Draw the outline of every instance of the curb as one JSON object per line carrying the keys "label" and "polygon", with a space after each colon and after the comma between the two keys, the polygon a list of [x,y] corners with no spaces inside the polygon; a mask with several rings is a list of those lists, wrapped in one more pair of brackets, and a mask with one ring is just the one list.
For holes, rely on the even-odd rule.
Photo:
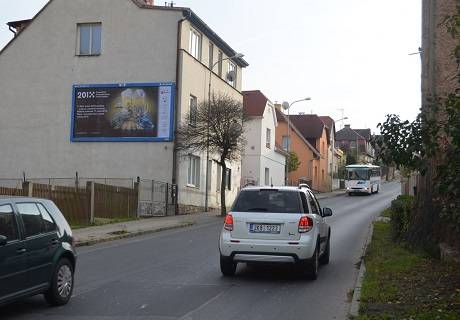
{"label": "curb", "polygon": [[351,317],[357,317],[359,314],[359,310],[361,291],[363,281],[366,269],[364,260],[368,246],[371,241],[373,233],[373,221],[370,226],[367,237],[364,244],[362,255],[360,261],[360,267],[357,279],[356,280],[354,288],[352,300],[350,308],[349,313]]}
{"label": "curb", "polygon": [[168,230],[183,228],[191,226],[195,224],[195,222],[187,222],[171,226],[162,227],[154,229],[138,231],[134,232],[129,232],[125,234],[116,235],[98,239],[94,239],[82,241],[76,241],[75,247],[90,246],[101,243],[128,238],[131,238],[144,235],[155,233]]}
{"label": "curb", "polygon": [[321,193],[319,194],[315,194],[315,196],[316,196],[318,200],[326,199],[335,197],[342,196],[346,195],[346,192],[342,192],[344,193],[337,193],[321,197]]}

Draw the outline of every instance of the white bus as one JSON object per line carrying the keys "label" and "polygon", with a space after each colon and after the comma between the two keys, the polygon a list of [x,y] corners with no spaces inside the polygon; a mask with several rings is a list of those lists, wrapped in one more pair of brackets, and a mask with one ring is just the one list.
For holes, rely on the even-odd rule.
{"label": "white bus", "polygon": [[381,170],[379,166],[371,165],[362,165],[357,164],[346,166],[346,174],[345,185],[347,192],[350,196],[354,194],[361,193],[370,194],[379,192],[381,181]]}

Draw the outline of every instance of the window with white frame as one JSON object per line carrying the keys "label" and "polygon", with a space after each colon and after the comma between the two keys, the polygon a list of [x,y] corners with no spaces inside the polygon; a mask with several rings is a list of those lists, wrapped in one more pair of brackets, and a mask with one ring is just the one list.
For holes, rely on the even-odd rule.
{"label": "window with white frame", "polygon": [[228,62],[228,77],[227,81],[232,87],[236,87],[237,73],[236,65],[233,63],[229,61]]}
{"label": "window with white frame", "polygon": [[201,60],[201,42],[202,38],[200,33],[193,29],[190,29],[190,42],[189,51],[192,56],[198,60]]}
{"label": "window with white frame", "polygon": [[218,164],[217,167],[217,176],[216,174],[217,179],[217,183],[216,190],[219,191],[221,190],[221,182],[222,168],[220,164]]}
{"label": "window with white frame", "polygon": [[218,73],[219,77],[222,77],[222,67],[223,59],[223,55],[222,51],[219,50],[218,55]]}
{"label": "window with white frame", "polygon": [[195,126],[197,121],[197,97],[190,95],[189,108],[189,121],[190,125]]}
{"label": "window with white frame", "polygon": [[283,136],[282,139],[282,146],[284,150],[290,150],[290,142],[291,142],[289,137],[287,136]]}
{"label": "window with white frame", "polygon": [[208,62],[209,69],[211,69],[212,71],[214,60],[214,47],[213,43],[209,43],[209,47]]}
{"label": "window with white frame", "polygon": [[199,188],[200,186],[200,157],[189,155],[188,174],[187,185]]}
{"label": "window with white frame", "polygon": [[102,40],[101,27],[101,23],[84,23],[80,24],[77,24],[78,38],[78,43],[77,54],[82,56],[101,55],[101,44]]}
{"label": "window with white frame", "polygon": [[266,148],[270,149],[271,147],[271,129],[267,128],[266,131]]}
{"label": "window with white frame", "polygon": [[265,185],[270,185],[269,176],[269,168],[266,167],[265,170]]}

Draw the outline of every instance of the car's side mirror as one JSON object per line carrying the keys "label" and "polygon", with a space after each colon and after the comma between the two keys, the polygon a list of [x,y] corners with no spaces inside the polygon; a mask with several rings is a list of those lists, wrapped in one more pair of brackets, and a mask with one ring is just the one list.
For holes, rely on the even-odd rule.
{"label": "car's side mirror", "polygon": [[323,208],[323,217],[328,217],[333,215],[332,209],[328,208]]}
{"label": "car's side mirror", "polygon": [[2,235],[0,235],[0,246],[3,246],[7,244],[7,237],[6,237]]}

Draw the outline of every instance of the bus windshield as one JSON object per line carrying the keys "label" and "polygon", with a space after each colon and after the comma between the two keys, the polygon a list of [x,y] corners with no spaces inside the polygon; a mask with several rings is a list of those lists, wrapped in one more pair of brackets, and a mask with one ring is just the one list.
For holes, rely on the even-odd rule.
{"label": "bus windshield", "polygon": [[348,176],[348,180],[369,180],[369,170],[367,169],[347,169]]}

